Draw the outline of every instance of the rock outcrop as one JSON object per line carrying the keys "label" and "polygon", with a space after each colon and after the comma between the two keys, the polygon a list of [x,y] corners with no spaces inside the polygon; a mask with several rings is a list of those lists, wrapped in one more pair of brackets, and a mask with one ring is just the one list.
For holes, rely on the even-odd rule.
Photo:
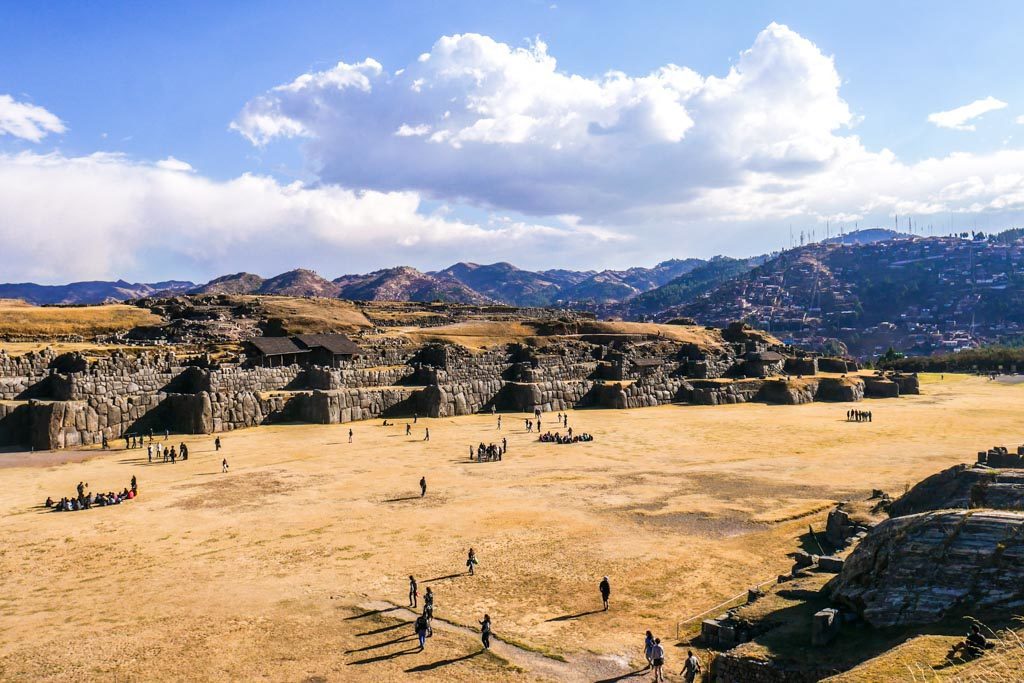
{"label": "rock outcrop", "polygon": [[877,526],[864,538],[847,559],[841,573],[827,586],[834,600],[854,610],[871,625],[881,627],[934,622],[959,609],[993,609],[1018,610],[1024,606],[1024,515],[1006,511],[984,510],[956,510],[911,515],[890,519]]}

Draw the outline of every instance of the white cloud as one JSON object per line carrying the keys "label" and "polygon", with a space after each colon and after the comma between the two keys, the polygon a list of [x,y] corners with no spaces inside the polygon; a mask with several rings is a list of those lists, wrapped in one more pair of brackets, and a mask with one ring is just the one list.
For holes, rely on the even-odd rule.
{"label": "white cloud", "polygon": [[990,96],[983,99],[976,100],[968,104],[951,110],[929,114],[927,120],[938,127],[964,131],[975,131],[976,127],[968,122],[986,113],[1008,107],[1007,103]]}
{"label": "white cloud", "polygon": [[[700,189],[741,183],[746,172],[770,171],[788,175],[811,172],[831,162],[850,142],[834,133],[854,122],[849,109],[838,93],[840,81],[831,58],[785,26],[771,24],[724,76],[705,76],[671,63],[639,77],[613,70],[595,78],[561,72],[542,40],[517,49],[476,33],[443,37],[413,63],[389,74],[373,59],[304,75],[249,102],[232,126],[258,144],[300,133],[309,139],[304,147],[323,180],[349,186],[391,190],[415,189],[430,196],[537,214],[576,213],[594,218],[648,203],[669,204],[686,199]],[[363,77],[356,82],[349,76],[355,70]]]}
{"label": "white cloud", "polygon": [[26,103],[16,101],[9,95],[0,93],[0,135],[9,135],[34,142],[39,142],[47,135],[51,133],[63,133],[66,129],[65,125],[58,117],[42,107]]}
{"label": "white cloud", "polygon": [[1024,115],[1020,115],[1016,117],[1015,122],[1017,124],[1024,125]]}
{"label": "white cloud", "polygon": [[431,130],[430,125],[423,124],[412,126],[403,123],[394,134],[395,135],[401,137],[423,136],[428,134]]}
{"label": "white cloud", "polygon": [[0,241],[4,246],[4,280],[62,282],[76,279],[126,277],[151,281],[193,273],[206,277],[245,269],[268,275],[302,265],[329,276],[404,263],[425,267],[449,262],[458,248],[504,260],[534,248],[559,252],[579,242],[586,251],[621,236],[590,226],[495,220],[481,225],[427,212],[415,192],[358,192],[334,186],[311,187],[298,183],[283,185],[268,177],[247,174],[225,181],[215,181],[193,172],[188,164],[172,158],[152,164],[135,162],[121,155],[101,154],[78,157],[26,153],[0,156]]}
{"label": "white cloud", "polygon": [[[695,237],[701,254],[755,252],[777,246],[785,221],[859,217],[882,219],[891,214],[990,211],[1015,216],[1024,210],[1016,177],[1024,152],[1012,150],[982,154],[954,154],[912,163],[902,162],[890,150],[870,151],[850,129],[858,122],[840,93],[841,80],[834,59],[788,27],[772,23],[723,75],[702,75],[687,67],[669,63],[641,76],[614,71],[592,77],[561,71],[542,40],[519,49],[476,34],[444,36],[414,62],[389,74],[380,68],[356,86],[335,77],[360,67],[342,63],[329,71],[301,76],[302,87],[278,88],[249,102],[233,125],[244,134],[265,144],[278,135],[260,135],[260,117],[273,116],[307,136],[303,149],[323,181],[386,191],[414,190],[434,199],[545,216],[574,215],[587,224],[605,226],[635,236],[644,257],[695,252]],[[972,118],[1007,105],[991,97],[929,118],[935,124],[969,130]],[[973,177],[970,199],[958,183]]]}
{"label": "white cloud", "polygon": [[193,171],[193,167],[189,164],[174,157],[171,156],[163,160],[156,162],[155,166],[161,169],[173,171],[185,172],[189,172]]}

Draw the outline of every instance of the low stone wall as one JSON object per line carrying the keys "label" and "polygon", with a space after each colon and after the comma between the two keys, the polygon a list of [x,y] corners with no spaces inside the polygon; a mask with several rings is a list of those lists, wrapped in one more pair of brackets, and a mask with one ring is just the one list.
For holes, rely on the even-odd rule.
{"label": "low stone wall", "polygon": [[306,370],[297,364],[288,366],[243,368],[239,367],[223,368],[207,372],[205,379],[193,390],[212,392],[264,392],[306,388],[305,377]]}
{"label": "low stone wall", "polygon": [[498,407],[503,410],[530,413],[537,409],[547,412],[566,410],[584,406],[585,398],[592,389],[593,385],[590,381],[554,381],[552,382],[515,383],[505,383],[496,399]]}
{"label": "low stone wall", "polygon": [[424,409],[424,414],[431,417],[446,417],[478,413],[484,407],[492,404],[504,385],[501,379],[492,379],[469,382],[427,386],[421,394],[421,405]]}
{"label": "low stone wall", "polygon": [[301,407],[301,416],[304,421],[319,424],[334,424],[393,416],[405,416],[418,412],[420,408],[419,397],[422,389],[396,389],[348,389],[333,391],[314,391],[304,397]]}
{"label": "low stone wall", "polygon": [[649,407],[686,400],[692,397],[690,385],[682,379],[661,377],[653,381],[628,384],[620,383],[603,383],[595,386],[594,406],[622,409],[630,408]]}
{"label": "low stone wall", "polygon": [[720,383],[716,382],[692,382],[692,388],[690,392],[690,403],[702,405],[715,405],[744,403],[755,400],[762,388],[764,381],[760,380],[749,380],[741,382]]}
{"label": "low stone wall", "polygon": [[[715,656],[711,664],[708,679],[711,683],[816,683],[821,680],[840,673],[839,669],[791,666],[787,666],[773,661],[756,658],[745,657],[741,654],[733,652],[725,652]],[[808,643],[811,638],[808,633]]]}
{"label": "low stone wall", "polygon": [[52,376],[50,395],[54,400],[67,401],[86,400],[91,397],[120,396],[173,391],[175,383],[186,369],[182,367],[170,368],[165,370],[149,367],[141,367],[132,372],[102,372],[95,368],[83,373],[63,374],[57,373]]}
{"label": "low stone wall", "polygon": [[417,374],[417,369],[412,367],[403,365],[390,367],[343,369],[317,367],[307,370],[306,383],[309,389],[330,390],[336,390],[346,388],[375,387],[383,387],[407,384],[414,384]]}

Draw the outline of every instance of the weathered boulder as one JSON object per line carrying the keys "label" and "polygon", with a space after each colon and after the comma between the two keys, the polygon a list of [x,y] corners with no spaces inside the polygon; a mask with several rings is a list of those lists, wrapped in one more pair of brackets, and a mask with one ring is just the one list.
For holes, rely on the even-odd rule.
{"label": "weathered boulder", "polygon": [[771,379],[764,382],[757,396],[758,400],[770,403],[789,405],[798,405],[813,402],[816,387],[816,383],[793,379]]}
{"label": "weathered boulder", "polygon": [[998,609],[1016,613],[1024,604],[1024,514],[1005,511],[945,511],[911,515],[887,520],[869,532],[847,559],[840,574],[827,585],[832,598],[854,610],[873,626],[880,627],[934,622],[957,609]]}
{"label": "weathered boulder", "polygon": [[865,396],[873,398],[897,398],[900,394],[900,389],[897,383],[888,379],[873,377],[869,377],[864,380],[865,384]]}
{"label": "weathered boulder", "polygon": [[864,381],[858,377],[835,378],[831,377],[822,377],[818,381],[814,400],[832,402],[855,402],[863,399],[865,392]]}

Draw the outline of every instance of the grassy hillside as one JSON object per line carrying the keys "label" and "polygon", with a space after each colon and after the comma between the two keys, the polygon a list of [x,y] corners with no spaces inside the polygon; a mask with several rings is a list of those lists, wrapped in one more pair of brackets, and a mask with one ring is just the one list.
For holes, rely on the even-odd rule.
{"label": "grassy hillside", "polygon": [[19,339],[76,336],[88,338],[125,331],[139,325],[152,325],[160,322],[160,318],[146,310],[132,306],[118,304],[78,307],[41,307],[28,304],[20,300],[0,299],[0,338]]}

